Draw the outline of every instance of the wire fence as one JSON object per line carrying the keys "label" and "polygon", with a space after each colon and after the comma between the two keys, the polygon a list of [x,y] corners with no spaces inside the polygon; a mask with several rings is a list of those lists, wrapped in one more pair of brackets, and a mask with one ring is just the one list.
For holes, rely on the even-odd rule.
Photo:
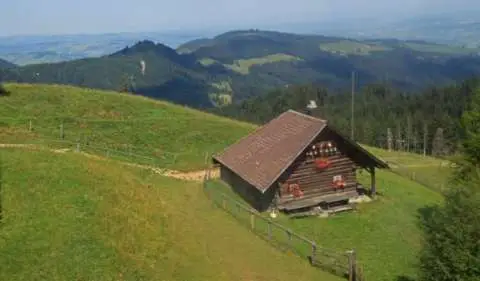
{"label": "wire fence", "polygon": [[267,241],[279,250],[298,256],[306,260],[313,266],[341,277],[347,278],[351,281],[364,281],[362,268],[357,261],[355,250],[341,251],[321,247],[314,241],[305,237],[286,227],[263,216],[255,210],[236,200],[221,191],[212,179],[207,170],[204,180],[204,191],[206,195],[214,204],[227,212],[258,236]]}
{"label": "wire fence", "polygon": [[49,149],[58,152],[64,152],[68,151],[81,152],[112,159],[132,163],[157,167],[162,167],[168,164],[172,165],[175,164],[175,156],[169,158],[170,154],[163,157],[153,157],[136,153],[132,148],[123,150],[105,145],[100,145],[89,143],[75,142],[50,139],[34,139],[36,140],[26,143],[9,143],[5,145],[16,147],[25,147]]}
{"label": "wire fence", "polygon": [[422,165],[404,165],[396,163],[393,165],[391,165],[391,171],[396,174],[409,179],[427,187],[437,192],[443,193],[448,187],[449,180],[452,172],[452,168],[448,161],[441,161],[435,164],[427,165],[420,166]]}

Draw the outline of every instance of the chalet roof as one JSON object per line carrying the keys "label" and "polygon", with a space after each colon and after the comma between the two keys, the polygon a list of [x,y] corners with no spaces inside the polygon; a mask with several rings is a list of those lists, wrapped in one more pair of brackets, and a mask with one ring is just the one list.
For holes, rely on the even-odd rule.
{"label": "chalet roof", "polygon": [[[274,183],[307,147],[327,126],[327,121],[297,112],[292,110],[288,110],[266,124],[240,140],[229,147],[220,154],[213,157],[214,161],[221,163],[262,192],[264,192]],[[377,159],[354,142],[349,141],[349,144],[353,144],[363,156],[369,157],[378,167],[389,167],[384,163]]]}

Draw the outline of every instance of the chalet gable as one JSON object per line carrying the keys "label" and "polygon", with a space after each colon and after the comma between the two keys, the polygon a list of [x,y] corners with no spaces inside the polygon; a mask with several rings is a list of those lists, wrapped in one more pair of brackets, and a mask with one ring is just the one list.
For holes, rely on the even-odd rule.
{"label": "chalet gable", "polygon": [[349,150],[349,157],[351,157],[357,162],[362,163],[367,166],[388,167],[385,163],[379,160],[355,143],[342,136],[335,130],[328,125],[326,120],[320,119],[291,110],[285,112],[232,145],[219,154],[213,157],[214,162],[222,164],[250,184],[263,193],[271,187],[275,182],[309,146],[323,132],[328,132],[333,135],[337,140]]}

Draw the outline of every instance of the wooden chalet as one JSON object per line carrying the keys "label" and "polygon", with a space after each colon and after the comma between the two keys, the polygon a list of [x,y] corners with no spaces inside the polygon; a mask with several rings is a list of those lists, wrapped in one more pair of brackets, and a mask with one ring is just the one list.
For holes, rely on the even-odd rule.
{"label": "wooden chalet", "polygon": [[368,192],[374,196],[376,191],[375,180],[375,168],[388,168],[388,165],[368,152],[356,143],[341,135],[324,120],[294,111],[289,110],[235,143],[219,154],[213,157],[213,162],[220,166],[221,179],[230,185],[234,191],[242,197],[253,207],[259,211],[264,211],[273,208],[287,212],[305,211],[314,208],[335,208],[348,203],[350,199],[358,197],[365,189],[357,182],[356,169],[366,169],[371,175],[371,185]]}

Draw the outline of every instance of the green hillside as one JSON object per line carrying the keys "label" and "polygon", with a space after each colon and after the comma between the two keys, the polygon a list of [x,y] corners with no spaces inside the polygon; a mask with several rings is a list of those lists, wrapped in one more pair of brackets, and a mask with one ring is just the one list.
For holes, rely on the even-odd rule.
{"label": "green hillside", "polygon": [[[188,55],[180,55],[174,50],[161,44],[155,44],[150,41],[142,41],[133,46],[122,49],[110,55],[94,58],[82,59],[56,63],[28,65],[16,68],[12,72],[4,74],[3,80],[23,82],[63,84],[101,89],[116,90],[125,90],[160,99],[167,99],[182,104],[194,105],[200,107],[207,107],[212,105],[208,97],[211,88],[208,75],[217,73],[209,71],[197,62],[195,58]],[[145,71],[142,72],[142,60],[145,64]]]}
{"label": "green hillside", "polygon": [[117,164],[113,162],[88,158],[75,153],[57,154],[45,151],[32,152],[18,149],[1,149],[3,173],[2,184],[3,220],[0,224],[0,280],[192,280],[283,280],[287,279],[336,281],[340,279],[310,267],[306,262],[279,252],[260,239],[253,236],[224,212],[214,207],[204,195],[200,184],[183,182],[155,175],[145,171]]}
{"label": "green hillside", "polygon": [[[97,147],[115,149],[122,151],[155,158],[155,165],[181,170],[193,170],[203,168],[205,164],[205,155],[223,148],[253,129],[254,125],[231,120],[184,107],[135,95],[65,86],[16,84],[7,84],[6,88],[12,93],[6,97],[0,97],[0,143],[52,143],[52,141],[69,141],[75,143],[81,143],[82,147],[87,144]],[[63,125],[64,139],[60,138],[62,123]]]}
{"label": "green hillside", "polygon": [[[366,280],[417,280],[418,264],[418,255],[421,249],[422,241],[422,234],[418,219],[425,214],[425,210],[435,204],[442,204],[442,195],[430,186],[425,186],[395,173],[401,172],[398,166],[392,165],[392,171],[378,171],[376,180],[378,195],[376,201],[360,204],[355,212],[341,213],[328,218],[309,217],[300,219],[290,219],[283,215],[274,220],[316,241],[320,247],[339,250],[355,249],[360,263],[363,268]],[[406,165],[411,164],[410,171],[417,171],[421,179],[433,183],[445,183],[445,177],[450,171],[448,167],[437,171],[442,161],[429,157],[424,157],[410,153],[390,152],[370,147],[364,147],[390,163],[395,160],[397,164],[402,163]],[[235,198],[239,203],[244,201],[223,183],[217,180],[211,184],[210,190],[227,194],[231,198]],[[358,176],[363,185],[370,186],[370,175],[364,170]],[[422,174],[425,169],[429,169],[438,173]],[[239,217],[239,219],[248,221],[248,217]]]}
{"label": "green hillside", "polygon": [[[70,280],[75,277],[87,279],[112,279],[121,273],[125,280],[192,280],[245,280],[284,280],[289,277],[304,280],[339,280],[310,266],[299,258],[286,256],[253,235],[206,199],[199,184],[177,181],[107,159],[86,157],[72,150],[59,154],[40,150],[4,149],[0,150],[5,163],[3,189],[5,219],[0,240],[0,263],[5,264],[7,260],[17,260],[16,264],[0,272],[1,279],[41,279],[45,276],[54,276],[59,280]],[[82,147],[94,146],[129,151],[130,145],[136,153],[155,157],[155,166],[179,170],[195,170],[204,168],[206,153],[217,152],[254,130],[257,126],[216,116],[184,107],[129,94],[51,85],[6,84],[11,95],[1,98],[0,117],[0,143],[27,143],[57,147],[56,142],[80,143]],[[328,248],[341,250],[355,248],[368,280],[391,280],[416,277],[416,263],[422,235],[417,220],[424,208],[442,201],[442,196],[435,187],[421,185],[389,172],[378,172],[379,200],[361,206],[357,212],[342,214],[326,220],[311,218],[294,221],[281,217],[279,221]],[[420,167],[430,173],[418,172],[418,177],[424,177],[432,183],[442,183],[436,172],[446,175],[449,170],[434,170],[441,166],[437,159],[367,148],[392,164],[393,171],[402,174],[401,167],[416,171]],[[25,245],[35,245],[32,255],[18,255],[32,250]],[[360,177],[367,185],[369,176],[364,173]],[[63,123],[64,140],[58,134]],[[37,264],[43,264],[43,271],[38,269]],[[231,248],[239,249],[233,255]],[[137,161],[128,158],[123,161]]]}
{"label": "green hillside", "polygon": [[[358,74],[358,86],[386,81],[402,91],[422,89],[433,84],[438,85],[451,84],[480,73],[480,58],[476,49],[458,48],[417,41],[381,40],[358,40],[334,37],[255,30],[238,30],[221,34],[210,39],[201,39],[187,42],[175,50],[164,45],[145,40],[106,56],[55,63],[47,63],[15,67],[9,71],[0,71],[0,81],[64,84],[102,89],[115,90],[122,89],[142,95],[200,108],[205,108],[240,102],[250,97],[259,96],[272,89],[302,83],[320,84],[332,90],[350,89],[352,70]],[[229,81],[230,92],[219,93],[215,85]],[[142,74],[142,60],[146,67]]]}

